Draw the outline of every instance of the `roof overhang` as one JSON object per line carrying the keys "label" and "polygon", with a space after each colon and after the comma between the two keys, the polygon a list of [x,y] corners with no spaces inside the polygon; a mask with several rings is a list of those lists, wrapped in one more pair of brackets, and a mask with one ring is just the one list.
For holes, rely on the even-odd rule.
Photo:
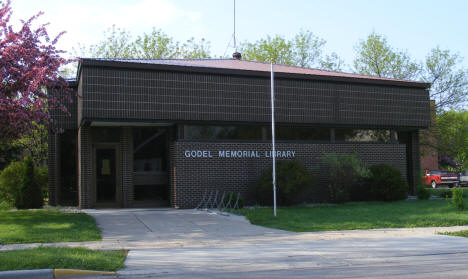
{"label": "roof overhang", "polygon": [[[130,69],[157,70],[163,71],[184,72],[229,75],[236,75],[258,77],[270,77],[270,72],[249,70],[194,66],[147,63],[136,63],[129,61],[112,61],[87,58],[82,58],[78,64],[77,77],[76,81],[80,79],[81,71],[82,67],[86,66],[93,67],[104,67]],[[275,72],[275,78],[291,79],[310,80],[335,81],[340,82],[380,85],[395,86],[418,88],[428,89],[432,85],[429,83],[383,79],[378,79],[336,76],[324,75],[318,75],[303,74],[279,72]]]}

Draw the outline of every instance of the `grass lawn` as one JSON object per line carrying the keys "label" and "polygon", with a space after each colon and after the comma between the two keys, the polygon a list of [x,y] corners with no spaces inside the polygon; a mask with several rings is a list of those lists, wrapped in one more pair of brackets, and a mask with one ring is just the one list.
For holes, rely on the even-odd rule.
{"label": "grass lawn", "polygon": [[0,244],[33,243],[90,241],[97,240],[101,240],[101,233],[95,222],[94,218],[88,215],[80,213],[65,213],[54,210],[20,210],[16,211],[0,211]]}
{"label": "grass lawn", "polygon": [[0,252],[0,271],[11,270],[36,269],[59,268],[92,270],[105,271],[115,271],[123,267],[123,263],[128,252],[124,250],[106,251],[92,250],[80,247],[76,248],[62,247],[40,247],[31,249],[7,251]]}
{"label": "grass lawn", "polygon": [[343,230],[387,228],[399,228],[468,225],[468,211],[459,211],[452,207],[448,206],[446,200],[415,200],[413,201],[401,201],[388,203],[382,202],[354,203],[340,205],[309,207],[284,207],[278,208],[277,217],[273,217],[273,212],[272,208],[243,209],[241,213],[247,217],[252,224],[291,231],[301,232],[314,231]]}
{"label": "grass lawn", "polygon": [[450,232],[438,233],[442,235],[457,236],[464,237],[468,237],[468,230],[463,230],[461,231]]}
{"label": "grass lawn", "polygon": [[[428,189],[431,194],[431,195],[436,196],[443,198],[444,198],[448,195],[449,199],[451,196],[451,189],[449,188],[435,188],[437,189],[428,188]],[[463,197],[468,197],[468,192],[466,189],[462,189],[464,190]]]}

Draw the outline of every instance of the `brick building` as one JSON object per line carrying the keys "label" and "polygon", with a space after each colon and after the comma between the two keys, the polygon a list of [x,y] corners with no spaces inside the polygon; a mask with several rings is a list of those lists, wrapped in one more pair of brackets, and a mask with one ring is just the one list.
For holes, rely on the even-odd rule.
{"label": "brick building", "polygon": [[[248,198],[250,185],[258,179],[262,171],[271,165],[270,98],[270,65],[236,59],[170,60],[82,59],[79,65],[76,81],[71,83],[78,96],[69,107],[71,118],[55,111],[53,116],[64,132],[49,135],[49,185],[50,204],[76,204],[83,208],[104,206],[125,207],[153,206],[194,207],[202,197],[204,190],[238,191]],[[318,178],[315,196],[318,201],[327,197],[327,188],[321,183],[323,174],[317,170],[318,160],[325,153],[357,154],[367,164],[386,163],[399,167],[411,186],[419,180],[419,130],[429,127],[430,122],[428,84],[422,83],[279,65],[275,65],[275,111],[278,158],[286,160],[293,158],[304,163]]]}

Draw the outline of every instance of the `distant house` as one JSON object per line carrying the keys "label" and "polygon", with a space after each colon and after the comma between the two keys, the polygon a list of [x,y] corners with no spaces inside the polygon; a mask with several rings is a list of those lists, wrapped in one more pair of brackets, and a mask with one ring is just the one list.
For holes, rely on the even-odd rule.
{"label": "distant house", "polygon": [[[233,59],[204,59],[200,60],[172,59],[153,60],[103,59],[82,59],[79,64],[76,82],[70,84],[79,96],[69,108],[71,117],[55,112],[54,117],[65,132],[49,135],[49,183],[51,204],[77,204],[83,208],[106,206],[121,207],[156,206],[171,206],[177,208],[194,208],[207,190],[236,191],[248,198],[249,188],[271,164],[270,123],[270,64],[244,61],[237,57]],[[411,185],[417,184],[420,175],[419,146],[420,130],[430,126],[428,83],[423,83],[280,65],[275,65],[277,158],[281,160],[297,159],[313,170],[324,153],[357,154],[366,164],[387,163],[400,169]],[[327,188],[323,185],[324,173],[316,173],[318,184],[315,196],[317,200],[327,199]]]}

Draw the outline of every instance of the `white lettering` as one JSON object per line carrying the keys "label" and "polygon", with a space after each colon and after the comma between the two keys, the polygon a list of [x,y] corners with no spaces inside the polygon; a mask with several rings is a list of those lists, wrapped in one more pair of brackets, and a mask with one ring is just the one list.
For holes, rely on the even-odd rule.
{"label": "white lettering", "polygon": [[[261,156],[260,152],[255,150],[219,150],[213,155],[211,150],[184,150],[184,158],[212,158],[216,156],[220,158],[260,158]],[[270,158],[274,156],[278,158],[294,158],[296,151],[290,150],[276,150],[275,154],[271,151],[264,151],[263,156],[267,158]]]}

